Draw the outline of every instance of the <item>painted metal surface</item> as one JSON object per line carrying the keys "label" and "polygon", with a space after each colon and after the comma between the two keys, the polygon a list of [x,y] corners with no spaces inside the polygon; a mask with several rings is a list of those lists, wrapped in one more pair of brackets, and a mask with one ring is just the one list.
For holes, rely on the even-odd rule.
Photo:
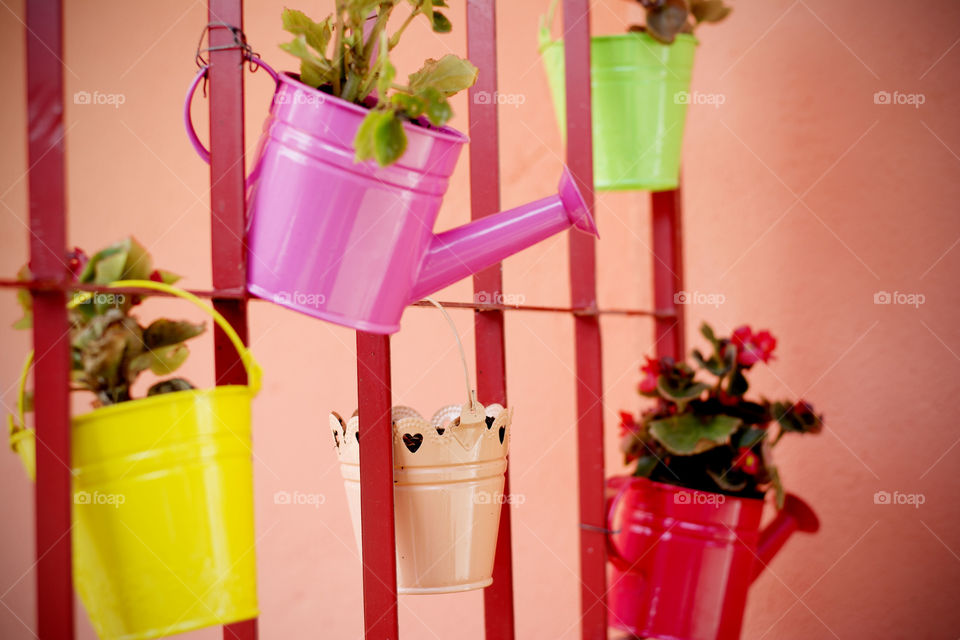
{"label": "painted metal surface", "polygon": [[[68,384],[70,365],[66,296],[62,291],[33,291],[33,349],[38,354],[35,369],[35,420],[38,445],[36,454],[37,478],[35,489],[35,533],[37,608],[37,635],[42,640],[71,640],[74,636],[71,552],[71,512],[70,425]],[[60,0],[29,0],[26,5],[28,146],[28,185],[31,270],[36,278],[63,281],[68,278],[68,268],[64,261],[67,245],[64,158],[62,9]]]}
{"label": "painted metal surface", "polygon": [[651,213],[653,260],[653,289],[654,307],[658,314],[655,321],[654,342],[657,357],[667,356],[679,359],[685,355],[685,306],[683,298],[684,277],[683,262],[681,190],[669,190],[651,193]]}
{"label": "painted metal surface", "polygon": [[[473,141],[470,148],[471,219],[477,220],[500,210],[499,126],[497,101],[478,98],[497,95],[498,85],[496,15],[495,0],[467,0],[467,54],[479,70],[477,83],[468,91],[470,134]],[[501,512],[493,574],[493,584],[484,590],[484,619],[485,637],[489,640],[512,640],[515,636],[515,608],[513,584],[511,510],[509,503]],[[497,403],[507,407],[507,393],[504,314],[502,309],[474,313],[476,373],[478,397],[482,403]],[[474,303],[480,301],[495,302],[502,289],[502,267],[499,263],[475,274],[473,279]],[[504,495],[511,495],[509,465],[504,476]]]}
{"label": "painted metal surface", "polygon": [[[248,183],[249,227],[248,288],[254,295],[306,314],[362,331],[392,334],[400,329],[400,318],[407,305],[569,227],[596,234],[594,223],[567,171],[562,174],[557,194],[435,235],[431,232],[466,136],[450,128],[433,129],[406,122],[407,150],[395,164],[381,168],[373,162],[355,163],[353,139],[369,110],[309,87],[281,73]],[[187,94],[185,113],[199,79],[199,73]],[[197,143],[188,120],[188,135]]]}
{"label": "painted metal surface", "polygon": [[[606,562],[604,490],[602,352],[599,318],[593,314],[574,317],[578,443],[581,599],[581,635],[586,640],[606,639],[607,619],[605,600],[606,582]],[[590,20],[588,0],[563,0],[563,24],[565,51],[567,133],[567,162],[586,198],[589,209],[593,209],[593,177],[590,74]],[[579,234],[570,234],[570,259],[571,307],[596,308],[596,270],[595,243],[593,239]]]}
{"label": "painted metal surface", "polygon": [[[210,64],[209,78],[211,249],[213,289],[243,288],[246,278],[246,249],[244,245],[246,213],[244,183],[244,104],[243,49],[230,47],[237,44],[233,30],[222,26],[214,26],[209,30]],[[247,384],[247,376],[241,361],[225,333],[217,327],[214,334],[216,381],[218,385]],[[208,0],[208,20],[213,25],[231,25],[243,32],[243,0]],[[213,307],[225,317],[244,343],[248,342],[246,299],[213,299]],[[256,640],[258,634],[257,621],[253,619],[224,626],[223,637],[228,640]]]}
{"label": "painted metal surface", "polygon": [[704,492],[633,477],[610,478],[612,496],[609,504],[610,552],[613,569],[609,599],[611,627],[639,636],[691,640],[735,640],[739,638],[748,589],[753,580],[795,531],[814,532],[819,526],[816,517],[807,505],[795,496],[788,496],[784,508],[766,528],[760,530],[763,501]]}

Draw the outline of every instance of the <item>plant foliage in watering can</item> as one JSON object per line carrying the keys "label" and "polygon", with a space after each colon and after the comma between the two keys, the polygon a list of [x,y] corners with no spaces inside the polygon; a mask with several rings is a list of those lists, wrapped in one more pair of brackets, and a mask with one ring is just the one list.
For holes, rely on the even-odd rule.
{"label": "plant foliage in watering can", "polygon": [[[115,293],[74,291],[70,298],[71,390],[86,390],[94,393],[100,406],[131,400],[130,389],[140,374],[149,370],[158,375],[167,375],[180,367],[190,353],[185,341],[200,335],[204,330],[204,324],[160,318],[144,327],[131,313],[132,308],[141,302],[140,296]],[[180,276],[153,267],[151,257],[145,248],[133,238],[129,237],[89,256],[78,247],[67,255],[66,260],[77,283],[105,286],[117,280],[151,280],[172,285]],[[147,396],[194,388],[184,378],[172,378],[157,383],[150,387]],[[18,300],[23,308],[24,316],[14,324],[14,328],[24,329],[32,327],[32,297],[26,289],[19,289]],[[28,265],[21,268],[17,278],[30,281],[31,273]],[[26,410],[33,408],[28,394]]]}
{"label": "plant foliage in watering can", "polygon": [[[745,397],[749,388],[746,375],[757,362],[767,363],[773,356],[777,340],[766,330],[755,332],[748,326],[738,327],[730,337],[717,337],[705,322],[700,330],[712,347],[708,357],[695,348],[691,353],[695,367],[666,357],[656,360],[649,358],[641,368],[643,377],[637,389],[641,395],[655,400],[657,404],[642,412],[638,421],[632,413],[621,411],[622,448],[627,463],[634,463],[634,475],[665,483],[707,491],[750,497],[762,497],[767,489],[775,488],[779,508],[783,505],[784,493],[777,469],[772,463],[772,449],[786,433],[819,433],[824,419],[805,401],[770,401],[764,398],[749,400]],[[697,378],[703,373],[707,382]]]}
{"label": "plant foliage in watering can", "polygon": [[642,5],[646,14],[645,25],[632,25],[630,31],[645,31],[658,41],[665,44],[671,44],[679,33],[692,34],[697,26],[703,23],[713,23],[720,22],[728,16],[732,9],[721,0],[632,0]]}
{"label": "plant foliage in watering can", "polygon": [[[403,127],[404,120],[441,127],[454,115],[447,98],[473,85],[479,72],[470,62],[449,53],[438,60],[428,59],[418,71],[409,75],[406,85],[395,83],[396,69],[388,57],[409,25],[418,15],[428,19],[435,33],[446,33],[452,29],[449,19],[437,8],[447,8],[446,0],[337,0],[335,13],[317,23],[300,11],[287,9],[282,13],[283,28],[296,38],[280,47],[300,59],[300,80],[305,84],[361,106],[372,107],[357,132],[354,142],[357,162],[374,158],[380,166],[390,165],[402,156],[408,143]],[[401,4],[411,4],[411,12],[392,35],[388,35],[387,26],[394,9]],[[371,25],[365,35],[368,17]]]}

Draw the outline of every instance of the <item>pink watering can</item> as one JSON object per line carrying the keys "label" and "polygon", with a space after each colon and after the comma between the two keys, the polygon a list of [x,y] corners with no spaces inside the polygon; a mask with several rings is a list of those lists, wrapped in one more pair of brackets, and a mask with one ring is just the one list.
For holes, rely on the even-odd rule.
{"label": "pink watering can", "polygon": [[[248,258],[247,289],[257,296],[307,314],[362,331],[386,334],[398,331],[405,306],[571,226],[597,236],[596,226],[569,172],[564,168],[557,194],[435,235],[432,229],[462,147],[469,138],[450,127],[436,128],[404,122],[409,146],[396,164],[381,168],[373,162],[354,163],[353,139],[368,110],[300,83],[293,74],[278,74],[258,59],[252,59],[276,80],[276,89],[247,186],[248,223],[247,234]],[[200,156],[209,163],[209,153],[197,137],[190,116],[190,100],[207,72],[206,66],[195,77],[188,91],[183,114],[188,135]]]}
{"label": "pink watering can", "polygon": [[677,640],[738,640],[749,587],[794,531],[815,532],[820,527],[817,517],[803,501],[788,493],[784,506],[770,524],[760,530],[763,500],[729,496],[684,488],[635,477],[613,477],[607,481],[611,494],[608,504],[608,550],[613,569],[608,595],[609,625],[638,637]]}

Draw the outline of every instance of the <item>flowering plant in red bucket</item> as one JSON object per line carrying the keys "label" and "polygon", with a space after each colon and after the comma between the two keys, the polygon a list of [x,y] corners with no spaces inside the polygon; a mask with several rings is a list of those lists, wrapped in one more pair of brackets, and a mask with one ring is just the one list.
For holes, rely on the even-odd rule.
{"label": "flowering plant in red bucket", "polygon": [[762,498],[769,488],[775,489],[778,507],[782,507],[785,495],[778,471],[772,460],[772,449],[786,433],[819,433],[824,419],[804,400],[769,400],[765,398],[748,399],[748,373],[758,363],[771,361],[777,342],[768,330],[754,331],[748,326],[739,327],[728,337],[717,337],[711,327],[704,322],[700,331],[712,347],[708,356],[695,348],[691,353],[693,365],[667,357],[647,360],[641,368],[642,377],[638,392],[656,402],[638,417],[621,410],[622,447],[626,462],[634,465],[634,475],[659,482],[705,491],[744,497]]}

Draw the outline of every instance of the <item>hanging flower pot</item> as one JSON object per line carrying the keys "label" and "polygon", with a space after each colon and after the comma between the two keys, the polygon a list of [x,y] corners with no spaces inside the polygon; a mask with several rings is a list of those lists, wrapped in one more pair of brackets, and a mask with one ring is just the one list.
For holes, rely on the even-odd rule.
{"label": "hanging flower pot", "polygon": [[[249,218],[247,288],[252,294],[303,313],[363,331],[385,334],[396,332],[405,306],[571,226],[596,235],[594,222],[568,171],[563,172],[557,194],[435,235],[432,228],[467,136],[443,124],[452,114],[446,98],[474,82],[477,69],[453,55],[429,61],[409,79],[404,91],[396,91],[390,80],[395,72],[385,54],[395,43],[363,32],[364,20],[350,14],[342,16],[351,38],[336,38],[349,59],[363,58],[349,65],[339,91],[327,82],[340,82],[343,74],[328,69],[341,61],[326,57],[331,19],[317,24],[301,13],[288,10],[284,15],[286,29],[299,36],[283,48],[302,59],[301,74],[278,74],[257,58],[253,59],[276,80],[276,89],[247,184]],[[208,69],[202,68],[188,91],[184,112],[187,133],[201,157],[209,162],[209,154],[197,137],[190,119],[190,99]],[[429,3],[413,3],[415,12],[427,13]],[[302,35],[306,28],[311,35],[327,34],[315,41]],[[372,59],[370,53],[376,46],[384,55]],[[393,11],[390,2],[375,11]],[[436,27],[439,13],[430,10]]]}
{"label": "hanging flower pot", "polygon": [[613,477],[607,481],[613,496],[608,503],[609,554],[613,567],[608,600],[610,626],[640,637],[679,638],[686,640],[737,640],[739,636],[748,588],[794,531],[815,532],[819,526],[816,516],[804,502],[789,494],[784,507],[767,527],[760,531],[763,500],[699,491],[634,477]]}
{"label": "hanging flower pot", "polygon": [[[71,427],[71,465],[73,469],[73,582],[99,638],[133,640],[163,637],[199,628],[250,619],[258,615],[255,579],[250,403],[260,386],[260,368],[227,321],[214,309],[188,292],[153,281],[118,281],[115,286],[155,289],[188,300],[211,315],[239,352],[248,374],[249,386],[220,386],[210,389],[177,391],[111,405],[74,418]],[[24,428],[21,381],[20,425],[12,425],[11,446],[21,456],[31,477],[35,477],[35,432]]]}
{"label": "hanging flower pot", "polygon": [[[645,33],[628,33],[619,35],[591,37],[591,78],[593,134],[594,184],[598,190],[669,190],[677,187],[691,74],[697,40],[691,35],[679,35],[673,45],[661,44]],[[566,110],[564,46],[561,40],[547,42],[541,49],[559,126],[564,135],[566,130]]]}
{"label": "hanging flower pot", "polygon": [[[471,400],[462,406],[452,405],[439,409],[429,421],[409,407],[397,406],[392,408],[394,464],[394,492],[398,581],[398,591],[402,594],[428,594],[456,592],[482,588],[491,584],[507,462],[512,411],[494,403],[484,408],[477,401],[467,382]],[[357,414],[345,421],[335,413],[330,414],[330,424],[340,463],[358,548],[362,550],[360,509],[359,420]],[[461,346],[465,376],[466,363]]]}

